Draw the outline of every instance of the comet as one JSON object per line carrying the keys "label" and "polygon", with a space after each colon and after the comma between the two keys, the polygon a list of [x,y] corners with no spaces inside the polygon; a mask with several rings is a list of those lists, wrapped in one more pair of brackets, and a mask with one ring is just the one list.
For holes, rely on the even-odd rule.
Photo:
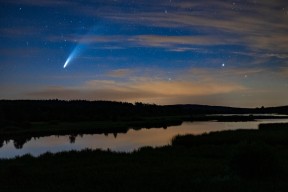
{"label": "comet", "polygon": [[63,67],[65,69],[69,63],[72,57],[72,55],[70,55],[67,59]]}
{"label": "comet", "polygon": [[94,27],[81,39],[80,40],[68,57],[65,62],[63,68],[65,69],[72,61],[73,60],[77,57],[78,57],[81,52],[86,49],[86,48],[91,42],[88,41],[87,38],[89,39],[89,35],[90,36],[95,33],[96,27],[96,26]]}
{"label": "comet", "polygon": [[65,62],[64,66],[62,67],[65,69],[73,59],[79,55],[84,48],[84,44],[78,44],[71,53],[68,57],[66,61]]}

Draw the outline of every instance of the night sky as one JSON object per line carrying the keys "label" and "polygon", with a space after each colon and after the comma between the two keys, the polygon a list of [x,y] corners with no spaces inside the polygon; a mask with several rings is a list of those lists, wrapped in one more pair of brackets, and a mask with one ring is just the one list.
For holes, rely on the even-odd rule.
{"label": "night sky", "polygon": [[108,100],[165,104],[181,104],[185,103],[250,107],[288,105],[288,0],[207,0],[199,1],[185,0],[30,0],[0,0],[0,99],[69,99]]}

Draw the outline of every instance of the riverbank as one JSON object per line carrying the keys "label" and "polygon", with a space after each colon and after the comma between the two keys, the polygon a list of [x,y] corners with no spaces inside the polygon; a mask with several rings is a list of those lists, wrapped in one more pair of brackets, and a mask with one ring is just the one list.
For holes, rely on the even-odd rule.
{"label": "riverbank", "polygon": [[78,136],[90,134],[105,134],[103,135],[113,134],[114,136],[118,134],[126,134],[130,130],[135,130],[155,128],[160,128],[165,129],[172,126],[180,126],[184,122],[252,122],[256,122],[256,119],[262,120],[268,118],[276,120],[276,119],[281,120],[286,116],[258,116],[251,115],[245,116],[235,115],[231,115],[226,116],[222,115],[199,115],[197,116],[181,116],[159,117],[145,117],[127,121],[120,120],[114,121],[98,121],[66,122],[53,121],[43,122],[30,122],[23,125],[16,122],[11,122],[5,125],[7,127],[1,127],[0,132],[0,147],[6,142],[13,141],[15,148],[21,149],[25,143],[29,142],[33,138],[40,138],[52,136],[68,136],[71,141]]}
{"label": "riverbank", "polygon": [[[109,134],[126,133],[129,129],[154,128],[166,128],[170,126],[180,125],[185,121],[189,122],[200,121],[238,122],[253,121],[260,119],[287,119],[287,112],[288,106],[269,108],[240,108],[200,105],[171,105],[163,106],[139,103],[132,104],[132,103],[104,101],[80,101],[42,100],[0,100],[0,146],[4,141],[14,140],[19,148],[24,143],[34,137],[42,137],[54,135],[69,135],[76,136],[82,134]],[[282,116],[274,115],[274,113],[281,114]],[[264,117],[261,113],[265,113]]]}
{"label": "riverbank", "polygon": [[78,152],[66,152],[54,154],[47,153],[37,158],[28,155],[10,160],[0,160],[0,181],[1,191],[37,190],[46,191],[135,191],[230,191],[270,191],[285,191],[288,186],[288,156],[287,145],[288,137],[287,124],[272,124],[269,128],[254,130],[220,131],[198,136],[188,135],[175,137],[170,146],[155,148],[146,147],[132,153],[119,153],[96,150],[86,150]]}

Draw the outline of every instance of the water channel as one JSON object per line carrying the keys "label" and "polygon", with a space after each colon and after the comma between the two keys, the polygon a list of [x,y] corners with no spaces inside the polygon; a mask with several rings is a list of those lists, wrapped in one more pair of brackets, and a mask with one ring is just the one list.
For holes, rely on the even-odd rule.
{"label": "water channel", "polygon": [[135,130],[131,129],[126,133],[114,134],[109,134],[107,135],[103,134],[83,135],[74,137],[68,136],[60,136],[54,135],[46,137],[34,138],[24,144],[22,148],[19,149],[14,146],[14,141],[12,140],[4,143],[0,150],[0,158],[12,158],[17,156],[21,156],[26,154],[30,154],[34,156],[38,156],[44,153],[49,152],[54,153],[64,151],[90,149],[100,149],[121,152],[130,152],[138,149],[144,146],[150,146],[154,147],[168,145],[173,137],[179,134],[181,135],[186,134],[200,134],[215,131],[227,130],[244,129],[257,129],[260,123],[288,123],[288,119],[263,119],[258,121],[246,122],[218,122],[214,121],[198,122],[185,122],[179,126],[172,126],[165,129],[163,128],[155,128]]}

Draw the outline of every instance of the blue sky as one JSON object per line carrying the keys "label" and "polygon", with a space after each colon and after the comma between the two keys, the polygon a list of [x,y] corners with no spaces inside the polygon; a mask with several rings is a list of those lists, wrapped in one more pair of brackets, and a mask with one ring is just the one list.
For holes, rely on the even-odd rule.
{"label": "blue sky", "polygon": [[[287,105],[288,91],[288,3],[284,0],[244,0],[207,0],[203,1],[163,0],[158,1],[146,0],[83,0],[79,1],[57,0],[1,0],[0,17],[0,86],[1,90],[0,99],[71,99],[110,100],[134,102],[138,101],[150,103],[165,104],[191,103],[251,107],[264,106]],[[70,56],[70,60],[66,68],[62,67]]]}

